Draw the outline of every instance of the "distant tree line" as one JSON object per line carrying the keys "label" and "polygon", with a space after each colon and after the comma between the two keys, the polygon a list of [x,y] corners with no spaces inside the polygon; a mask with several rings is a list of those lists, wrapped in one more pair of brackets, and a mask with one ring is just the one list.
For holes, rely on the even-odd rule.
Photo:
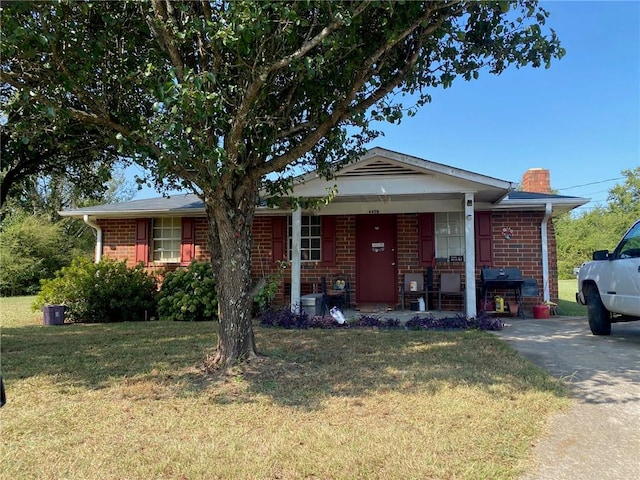
{"label": "distant tree line", "polygon": [[81,220],[60,217],[58,211],[71,207],[78,207],[129,200],[133,197],[135,187],[126,181],[123,168],[116,168],[106,177],[106,181],[95,186],[95,192],[88,195],[74,183],[74,177],[63,173],[49,174],[36,172],[21,179],[4,199],[0,224],[0,296],[35,295],[40,289],[40,280],[53,278],[56,271],[70,264],[73,259],[79,257],[92,257],[95,245],[95,231]]}
{"label": "distant tree line", "polygon": [[613,250],[622,236],[632,223],[640,218],[640,167],[621,171],[625,181],[610,189],[606,204],[598,206],[579,216],[568,214],[556,219],[554,226],[556,234],[558,259],[558,270],[560,279],[568,279],[573,277],[573,270],[584,262],[591,260],[592,253],[596,250]]}

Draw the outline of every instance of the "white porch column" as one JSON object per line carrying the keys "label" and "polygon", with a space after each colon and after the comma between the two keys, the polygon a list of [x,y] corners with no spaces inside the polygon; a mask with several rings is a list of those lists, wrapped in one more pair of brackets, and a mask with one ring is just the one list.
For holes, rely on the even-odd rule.
{"label": "white porch column", "polygon": [[300,310],[301,306],[300,293],[301,295],[301,284],[300,280],[301,262],[301,209],[297,206],[292,212],[292,241],[291,264],[291,292],[290,307],[292,312],[296,312]]}
{"label": "white porch column", "polygon": [[465,230],[465,291],[466,313],[467,317],[474,317],[477,315],[476,286],[475,269],[476,271],[475,248],[475,226],[474,203],[474,193],[465,193],[464,200]]}

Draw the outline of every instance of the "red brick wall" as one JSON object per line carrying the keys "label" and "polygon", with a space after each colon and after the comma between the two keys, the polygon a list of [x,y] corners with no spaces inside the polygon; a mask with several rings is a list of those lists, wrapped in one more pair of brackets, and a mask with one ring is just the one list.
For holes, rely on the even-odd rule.
{"label": "red brick wall", "polygon": [[210,261],[210,253],[208,247],[208,242],[207,233],[208,229],[207,220],[204,216],[200,218],[196,218],[195,231],[195,260],[200,261]]}
{"label": "red brick wall", "polygon": [[103,240],[102,255],[104,257],[120,261],[125,260],[128,266],[134,266],[135,262],[135,243],[136,223],[136,219],[102,219],[97,222],[102,229]]}
{"label": "red brick wall", "polygon": [[[542,212],[493,212],[493,267],[516,267],[521,269],[524,277],[537,279],[541,300],[543,295],[542,264],[542,253],[540,248]],[[330,266],[321,262],[303,262],[301,266],[301,280],[303,292],[319,290],[320,278],[325,275],[329,280],[335,275],[345,275],[350,279],[352,295],[351,302],[356,303],[356,246],[355,215],[336,216],[336,262]],[[418,219],[416,214],[399,214],[397,218],[397,251],[398,291],[402,285],[404,273],[423,273],[425,268],[418,263]],[[126,261],[133,267],[135,256],[135,219],[105,219],[98,221],[103,230],[103,257]],[[255,217],[253,230],[252,271],[255,280],[277,272],[277,265],[272,261],[271,217]],[[558,296],[557,277],[557,256],[553,222],[548,222],[549,247],[548,245],[551,301],[557,301]],[[196,218],[196,260],[206,261],[210,258],[207,246],[207,226],[205,218]],[[464,263],[437,262],[434,267],[434,279],[437,285],[440,274],[444,272],[458,272],[464,277]],[[284,273],[284,280],[275,302],[283,304],[289,302],[285,295],[285,283],[291,283],[291,272],[288,268]],[[444,299],[443,309],[458,309],[460,304],[459,298]],[[148,266],[150,271],[158,271],[178,266],[151,262]],[[538,299],[525,298],[525,310],[530,312]],[[511,239],[505,239],[502,228],[510,228],[512,232]],[[476,284],[480,286],[480,264],[476,270]],[[505,298],[510,299],[510,292],[505,292]]]}
{"label": "red brick wall", "polygon": [[[543,292],[541,236],[541,225],[545,212],[493,212],[493,267],[515,267],[520,268],[524,278],[534,278],[538,281],[539,298],[525,298],[525,310],[531,311],[538,300],[542,300]],[[558,296],[558,285],[557,254],[554,227],[552,221],[548,221],[547,228],[549,243],[548,247],[550,292],[550,300],[557,302]],[[512,232],[511,239],[506,239],[502,232],[502,228],[510,228]]]}
{"label": "red brick wall", "polygon": [[419,264],[418,249],[418,219],[417,214],[401,214],[397,216],[397,264],[399,281],[398,289],[402,283],[402,278],[405,273],[421,273],[425,269]]}

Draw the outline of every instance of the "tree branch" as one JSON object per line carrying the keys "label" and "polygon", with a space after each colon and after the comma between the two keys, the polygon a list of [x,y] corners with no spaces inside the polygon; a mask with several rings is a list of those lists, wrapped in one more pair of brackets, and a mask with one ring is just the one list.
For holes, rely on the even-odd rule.
{"label": "tree branch", "polygon": [[[250,108],[267,79],[270,74],[289,65],[293,60],[301,58],[317,46],[333,32],[343,25],[343,19],[338,19],[333,22],[322,30],[312,38],[304,43],[300,48],[291,54],[263,68],[253,80],[244,93],[242,101],[238,109],[231,127],[229,135],[228,150],[231,159],[237,156],[238,152],[236,147],[242,138],[242,133],[246,126],[249,119],[249,114]],[[354,18],[362,14],[370,4],[366,1],[362,1],[355,9],[352,18]]]}
{"label": "tree branch", "polygon": [[402,83],[406,76],[414,67],[425,39],[442,24],[444,18],[424,29],[416,40],[416,45],[410,57],[405,61],[404,65],[391,80],[378,88],[355,105],[352,103],[366,82],[375,72],[371,70],[373,66],[379,64],[384,55],[400,44],[422,23],[435,11],[443,7],[436,5],[434,9],[429,9],[402,32],[395,40],[384,45],[363,62],[362,66],[350,90],[341,102],[337,104],[330,116],[313,131],[308,134],[306,138],[281,156],[272,159],[266,164],[256,170],[256,174],[262,176],[272,171],[280,170],[303,155],[332,129],[341,122],[353,116],[353,112],[363,113],[370,107],[383,98],[395,88]]}
{"label": "tree branch", "polygon": [[184,77],[184,62],[181,53],[177,47],[177,43],[174,35],[167,30],[164,26],[165,23],[168,23],[177,29],[177,23],[175,17],[173,17],[173,7],[170,0],[156,0],[152,0],[152,6],[156,17],[159,21],[155,22],[147,16],[149,26],[156,35],[159,41],[160,46],[169,54],[172,64],[176,69],[176,75],[178,80],[182,81]]}

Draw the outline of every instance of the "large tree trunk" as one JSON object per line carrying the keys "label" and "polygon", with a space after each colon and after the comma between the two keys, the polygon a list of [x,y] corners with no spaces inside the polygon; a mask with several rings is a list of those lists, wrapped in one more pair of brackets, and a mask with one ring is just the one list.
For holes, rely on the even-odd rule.
{"label": "large tree trunk", "polygon": [[207,362],[209,367],[227,367],[242,361],[250,360],[257,356],[252,325],[252,285],[251,268],[252,228],[255,204],[255,193],[248,192],[244,198],[235,205],[230,204],[220,205],[220,198],[205,198],[208,226],[209,245],[214,273],[216,277],[216,286],[220,316],[218,344],[216,353],[212,360]]}

